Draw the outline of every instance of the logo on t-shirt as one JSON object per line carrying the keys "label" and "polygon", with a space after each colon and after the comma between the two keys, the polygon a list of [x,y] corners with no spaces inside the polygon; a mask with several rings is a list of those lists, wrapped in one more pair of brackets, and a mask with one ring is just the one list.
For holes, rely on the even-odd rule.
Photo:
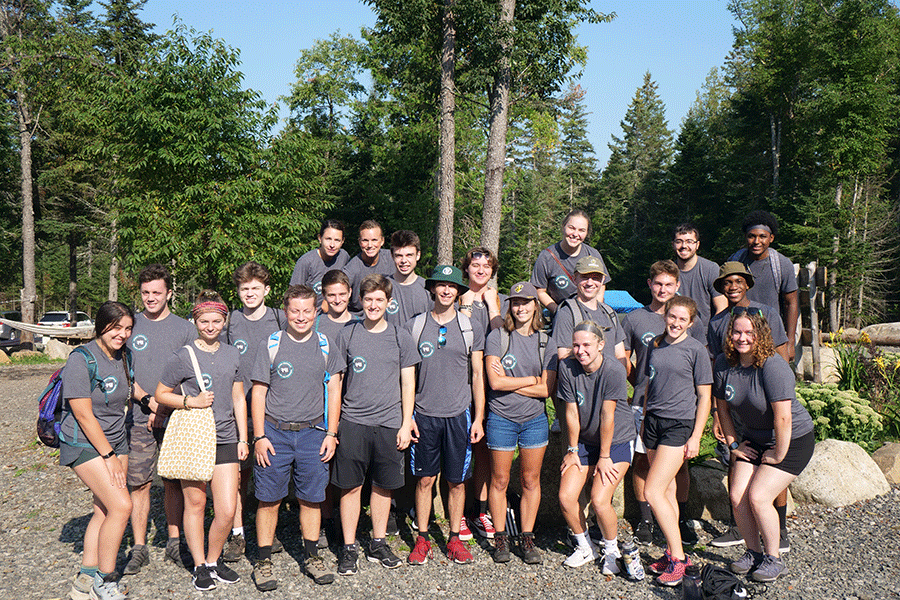
{"label": "logo on t-shirt", "polygon": [[730,402],[734,399],[735,393],[734,387],[729,384],[725,386],[725,401]]}
{"label": "logo on t-shirt", "polygon": [[213,382],[212,378],[209,374],[203,373],[202,376],[203,379],[203,383],[206,389],[209,390],[212,388]]}
{"label": "logo on t-shirt", "polygon": [[232,345],[237,349],[242,356],[246,352],[248,345],[245,340],[240,339],[234,341]]}
{"label": "logo on t-shirt", "polygon": [[399,304],[396,299],[392,298],[388,305],[386,310],[388,314],[395,315],[399,310]]}
{"label": "logo on t-shirt", "polygon": [[322,286],[322,281],[318,281],[313,284],[313,289],[317,295],[321,294]]}
{"label": "logo on t-shirt", "polygon": [[652,380],[654,379],[656,371],[655,372],[655,368],[653,365],[649,365],[649,379]]}
{"label": "logo on t-shirt", "polygon": [[131,341],[132,345],[132,349],[136,351],[142,351],[146,349],[149,345],[149,340],[145,334],[139,334],[134,336]]}
{"label": "logo on t-shirt", "polygon": [[435,349],[434,344],[429,341],[424,341],[419,344],[418,348],[420,355],[424,358],[428,358],[433,354]]}
{"label": "logo on t-shirt", "polygon": [[648,347],[654,338],[656,334],[651,331],[647,331],[641,338],[641,342],[644,347]]}
{"label": "logo on t-shirt", "polygon": [[289,378],[293,372],[293,366],[288,361],[284,361],[279,363],[276,369],[277,374],[283,379]]}
{"label": "logo on t-shirt", "polygon": [[569,286],[569,278],[565,275],[561,275],[555,278],[554,283],[557,289],[562,290]]}
{"label": "logo on t-shirt", "polygon": [[115,392],[117,388],[118,382],[117,377],[111,375],[107,377],[103,380],[103,387],[104,391],[108,394]]}
{"label": "logo on t-shirt", "polygon": [[355,373],[361,373],[366,370],[367,362],[363,357],[359,356],[352,359],[352,368]]}
{"label": "logo on t-shirt", "polygon": [[513,369],[517,364],[517,360],[515,356],[511,354],[506,354],[501,361],[502,366],[506,369]]}
{"label": "logo on t-shirt", "polygon": [[580,392],[576,392],[576,399],[578,406],[582,406],[584,404],[585,400],[584,395]]}

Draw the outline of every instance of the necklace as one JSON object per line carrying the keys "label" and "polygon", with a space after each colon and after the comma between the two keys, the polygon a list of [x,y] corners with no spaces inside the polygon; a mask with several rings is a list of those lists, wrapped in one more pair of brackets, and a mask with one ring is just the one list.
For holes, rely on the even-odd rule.
{"label": "necklace", "polygon": [[201,350],[208,353],[215,353],[218,349],[221,343],[218,341],[211,345],[198,338],[195,342],[195,345]]}

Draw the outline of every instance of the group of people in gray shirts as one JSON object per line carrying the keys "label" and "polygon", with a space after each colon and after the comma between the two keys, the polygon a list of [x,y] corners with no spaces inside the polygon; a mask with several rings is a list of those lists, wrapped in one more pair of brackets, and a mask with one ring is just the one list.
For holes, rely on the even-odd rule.
{"label": "group of people in gray shirts", "polygon": [[[316,584],[332,584],[335,574],[318,551],[336,545],[338,575],[355,575],[360,555],[389,569],[403,564],[386,540],[408,514],[417,539],[405,562],[421,566],[434,556],[432,500],[439,474],[447,484],[447,558],[462,565],[474,560],[465,542],[476,534],[493,540],[493,561],[507,563],[515,553],[529,565],[545,560],[534,538],[545,452],[554,430],[566,444],[558,494],[574,550],[561,564],[572,569],[597,561],[604,575],[623,570],[612,495],[630,467],[641,514],[633,533],[640,543],[650,543],[657,529],[665,538],[666,554],[647,566],[660,585],[678,586],[690,561],[683,548],[698,541],[690,521],[684,519],[689,480],[686,461],[696,455],[711,409],[722,460],[728,464],[735,527],[711,542],[716,547],[744,543],[748,550],[730,568],[759,581],[772,581],[786,569],[780,554],[788,550],[783,492],[812,456],[812,421],[795,398],[792,361],[798,314],[797,285],[791,262],[770,247],[779,228],[773,215],[757,210],[744,219],[746,246],[721,267],[698,255],[699,230],[688,223],[673,230],[674,260],[659,260],[648,269],[651,303],[620,317],[603,299],[610,276],[599,252],[585,243],[591,234],[588,214],[575,209],[563,219],[562,240],[539,253],[531,277],[502,294],[490,283],[500,270],[497,255],[485,248],[471,248],[460,265],[438,265],[426,280],[415,272],[422,248],[414,231],[394,231],[387,250],[380,224],[366,220],[359,228],[360,253],[351,259],[344,249],[344,224],[333,219],[322,222],[318,247],[300,257],[279,307],[268,306],[269,271],[252,261],[233,272],[242,308],[230,312],[217,292],[203,291],[192,309],[193,323],[171,313],[172,281],[166,267],[151,264],[138,275],[143,312],[110,301],[101,307],[90,352],[72,354],[64,371],[68,421],[61,457],[94,492],[95,513],[86,534],[84,559],[69,596],[75,599],[128,597],[114,573],[115,555],[130,517],[135,541],[123,574],[137,574],[150,560],[147,531],[154,466],[171,411],[212,407],[217,429],[216,466],[210,482],[164,480],[168,540],[163,558],[192,569],[194,588],[205,591],[241,578],[228,564],[242,560],[248,484],[253,479],[257,552],[252,577],[259,591],[276,590],[277,521],[291,484],[298,503],[305,571]],[[509,475],[518,456],[522,493],[514,519],[507,520]],[[373,531],[363,553],[357,540],[360,512],[368,503]],[[215,515],[205,544],[204,517],[207,489],[212,492]],[[126,385],[112,386],[95,365],[126,374]],[[547,399],[552,398],[558,421],[548,425]],[[591,505],[599,527],[589,529],[586,503]]]}

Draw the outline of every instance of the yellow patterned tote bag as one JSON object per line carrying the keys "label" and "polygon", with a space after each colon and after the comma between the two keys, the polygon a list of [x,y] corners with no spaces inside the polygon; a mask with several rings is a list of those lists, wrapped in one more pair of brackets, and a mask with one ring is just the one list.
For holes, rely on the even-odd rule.
{"label": "yellow patterned tote bag", "polygon": [[[158,473],[162,478],[195,481],[211,481],[213,474],[216,456],[216,427],[212,407],[200,409],[177,409],[173,411],[166,429],[158,460]],[[186,345],[201,392],[206,390],[194,350],[191,346]]]}

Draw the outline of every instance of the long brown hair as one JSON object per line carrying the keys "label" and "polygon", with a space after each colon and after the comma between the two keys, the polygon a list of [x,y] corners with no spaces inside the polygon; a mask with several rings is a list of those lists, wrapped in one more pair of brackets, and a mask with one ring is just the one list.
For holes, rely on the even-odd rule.
{"label": "long brown hair", "polygon": [[734,346],[732,339],[734,324],[738,318],[745,318],[751,323],[755,337],[755,346],[753,350],[753,359],[752,366],[759,368],[763,366],[767,359],[775,354],[774,344],[770,327],[764,315],[760,313],[744,312],[732,315],[727,328],[724,346],[724,353],[730,366],[736,366],[740,365],[740,357]]}
{"label": "long brown hair", "polygon": [[[531,300],[535,305],[535,309],[532,317],[531,326],[531,334],[544,328],[544,322],[542,312],[540,305],[536,298]],[[514,316],[512,314],[512,298],[509,302],[507,313],[504,318],[503,327],[507,332],[511,333],[516,329]]]}

